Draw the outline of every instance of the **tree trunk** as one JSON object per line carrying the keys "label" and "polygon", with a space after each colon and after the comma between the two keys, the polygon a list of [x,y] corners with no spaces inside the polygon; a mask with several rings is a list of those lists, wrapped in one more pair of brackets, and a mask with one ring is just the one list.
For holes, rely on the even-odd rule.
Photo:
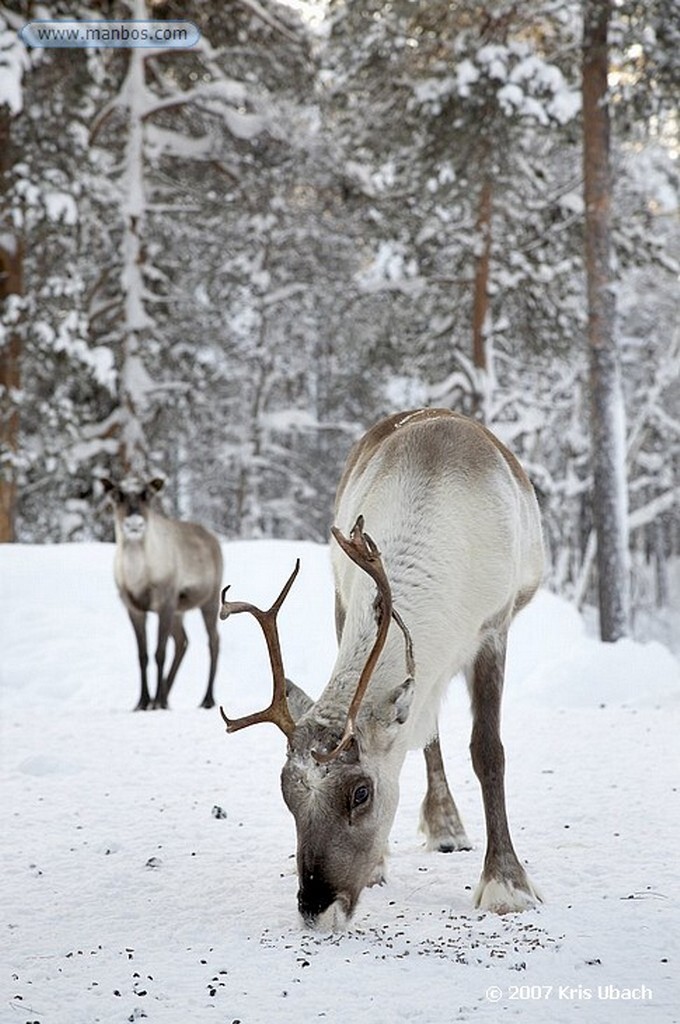
{"label": "tree trunk", "polygon": [[[16,462],[19,442],[19,409],[16,398],[21,385],[22,328],[10,311],[4,335],[0,335],[0,543],[12,542],[16,539],[15,526],[17,495]],[[23,253],[21,241],[11,223],[4,222],[0,226],[0,304],[4,314],[13,297],[23,296]],[[5,104],[0,109],[0,194],[5,196],[10,188],[11,142],[11,112]]]}
{"label": "tree trunk", "polygon": [[492,190],[490,178],[486,177],[483,182],[480,193],[476,230],[477,241],[479,249],[475,262],[473,306],[473,361],[476,368],[487,370],[487,363],[485,341],[485,330],[488,314],[488,290],[490,269],[491,243]]}
{"label": "tree trunk", "polygon": [[629,586],[627,524],[627,491],[625,471],[625,421],[618,352],[615,331],[615,297],[611,267],[610,221],[609,113],[607,96],[609,0],[584,0],[584,24],[582,76],[585,227],[585,252],[588,300],[588,339],[589,343],[593,487],[593,511],[596,534],[601,639],[612,642],[628,632]]}
{"label": "tree trunk", "polygon": [[[492,233],[491,227],[492,215],[492,184],[490,176],[486,175],[483,180],[480,192],[478,214],[476,224],[476,243],[478,247],[475,259],[472,326],[473,365],[479,372],[480,377],[484,378],[488,372],[486,332],[488,324],[489,298],[489,283],[491,259]],[[474,397],[474,413],[486,420],[486,411],[487,387],[478,390]]]}
{"label": "tree trunk", "polygon": [[[146,216],[144,137],[143,115],[146,101],[145,58],[142,50],[132,49],[129,53],[128,71],[122,90],[126,97],[128,119],[124,161],[122,215],[123,222],[121,287],[123,300],[123,332],[120,380],[121,429],[119,461],[124,472],[144,473],[146,467],[147,445],[142,423],[149,381],[142,358],[142,342],[150,322],[145,310],[145,284],[144,279]],[[148,16],[145,3],[137,0],[133,14],[140,20]]]}
{"label": "tree trunk", "polygon": [[668,576],[668,555],[666,549],[664,524],[662,519],[658,516],[652,524],[653,538],[653,555],[655,570],[655,598],[657,608],[662,609],[670,604],[670,592]]}

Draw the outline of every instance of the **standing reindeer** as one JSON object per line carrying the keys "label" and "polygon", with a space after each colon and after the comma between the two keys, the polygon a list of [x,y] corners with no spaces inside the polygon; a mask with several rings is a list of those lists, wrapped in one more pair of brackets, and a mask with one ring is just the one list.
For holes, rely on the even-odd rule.
{"label": "standing reindeer", "polygon": [[[208,685],[201,707],[214,707],[213,690],[219,647],[217,620],[223,563],[220,546],[215,536],[198,524],[169,519],[152,507],[152,500],[163,487],[163,480],[156,478],[144,484],[133,478],[117,484],[103,478],[102,484],[114,507],[116,546],[114,573],[119,594],[127,609],[136,636],[141,677],[141,691],[136,710],[168,707],[168,697],[188,645],[188,639],[183,624],[183,614],[189,609],[200,608],[208,632],[210,661]],[[146,612],[155,612],[158,616],[158,634],[155,658],[157,667],[157,685],[155,699],[151,701],[147,680]],[[168,675],[164,676],[167,640],[171,634],[175,645],[174,657]]]}
{"label": "standing reindeer", "polygon": [[474,905],[501,913],[523,910],[540,900],[513,848],[506,813],[504,789],[504,751],[498,731],[508,628],[515,613],[531,599],[541,580],[543,558],[539,512],[532,486],[515,457],[484,426],[444,409],[425,409],[389,417],[372,428],[351,451],[337,492],[333,550],[339,651],[330,681],[316,703],[285,680],[275,619],[298,571],[299,563],[270,610],[223,600],[221,616],[247,611],[256,616],[265,634],[273,669],[274,695],[269,709],[234,721],[225,717],[229,733],[264,720],[276,723],[288,738],[287,757],[282,773],[282,792],[297,825],[298,906],[306,923],[334,927],[348,920],[364,887],[383,881],[388,836],[397,808],[399,775],[408,748],[425,748],[429,789],[421,811],[430,844],[445,849],[469,847],[445,778],[436,732],[440,701],[453,675],[466,669],[473,717],[471,756],[482,789],[488,844]]}

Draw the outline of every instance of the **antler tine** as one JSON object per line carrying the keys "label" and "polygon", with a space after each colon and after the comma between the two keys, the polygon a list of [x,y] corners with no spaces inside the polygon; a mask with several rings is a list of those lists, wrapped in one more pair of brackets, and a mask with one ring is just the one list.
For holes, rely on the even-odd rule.
{"label": "antler tine", "polygon": [[354,696],[350,704],[344,733],[338,744],[330,753],[312,752],[317,763],[327,763],[339,756],[341,752],[349,747],[355,734],[356,717],[379,657],[385,644],[389,628],[390,619],[394,617],[408,638],[410,646],[410,637],[402,621],[393,611],[391,591],[378,547],[370,536],[363,531],[364,521],[363,516],[359,516],[351,531],[349,541],[335,525],[331,532],[343,551],[376,582],[378,590],[376,601],[376,614],[378,626],[377,636],[360,676]]}
{"label": "antler tine", "polygon": [[404,637],[405,645],[405,656],[408,678],[415,678],[415,660],[412,637],[402,618],[397,611],[393,607],[392,612],[392,618],[401,630]]}
{"label": "antler tine", "polygon": [[226,602],[225,596],[229,588],[225,587],[222,593],[222,605],[219,618],[225,619],[231,615],[246,612],[252,614],[258,622],[264,634],[272,669],[273,683],[273,697],[270,705],[262,711],[236,719],[229,719],[221,706],[220,712],[229,733],[263,722],[273,722],[290,739],[293,733],[295,725],[288,706],[286,695],[286,683],[276,619],[279,611],[300,569],[300,561],[298,558],[293,571],[273,605],[266,611],[246,602]]}

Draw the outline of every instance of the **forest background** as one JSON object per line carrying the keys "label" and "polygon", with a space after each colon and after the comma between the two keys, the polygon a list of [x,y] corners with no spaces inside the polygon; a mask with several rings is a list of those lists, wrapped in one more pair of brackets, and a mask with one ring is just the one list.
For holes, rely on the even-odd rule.
{"label": "forest background", "polygon": [[[582,606],[596,595],[587,277],[584,225],[582,90],[584,5],[574,0],[419,2],[412,0],[232,0],[226,3],[170,0],[96,3],[19,2],[0,5],[0,298],[0,539],[43,543],[113,538],[97,478],[130,471],[167,476],[166,511],[203,522],[225,538],[327,539],[335,487],[350,444],[383,413],[424,404],[453,408],[482,419],[520,456],[537,489],[545,527],[549,586]],[[672,617],[680,602],[680,367],[678,193],[680,29],[672,0],[609,3],[608,106],[610,117],[612,291],[616,307],[614,334],[625,412],[625,467],[633,623],[635,632],[677,645]],[[18,33],[30,19],[67,18],[189,20],[201,31],[192,49],[31,49]]]}

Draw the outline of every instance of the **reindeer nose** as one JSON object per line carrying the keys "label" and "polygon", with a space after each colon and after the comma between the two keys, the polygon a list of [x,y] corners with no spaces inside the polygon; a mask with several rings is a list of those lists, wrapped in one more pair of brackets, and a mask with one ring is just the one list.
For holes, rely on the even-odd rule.
{"label": "reindeer nose", "polygon": [[298,907],[301,914],[306,923],[312,924],[316,918],[335,902],[337,895],[335,891],[322,876],[314,873],[304,875],[298,894]]}

